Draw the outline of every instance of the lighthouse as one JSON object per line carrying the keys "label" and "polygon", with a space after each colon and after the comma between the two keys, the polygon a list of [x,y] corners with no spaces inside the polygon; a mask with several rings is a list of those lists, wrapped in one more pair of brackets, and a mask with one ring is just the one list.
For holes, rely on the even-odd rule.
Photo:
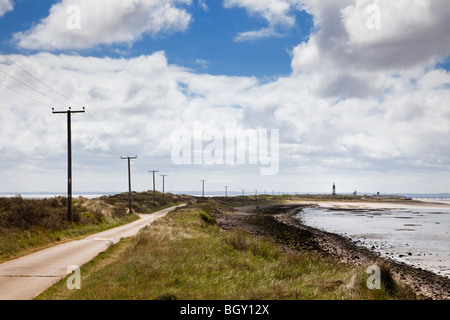
{"label": "lighthouse", "polygon": [[336,188],[335,183],[333,183],[332,192],[332,196],[336,196]]}

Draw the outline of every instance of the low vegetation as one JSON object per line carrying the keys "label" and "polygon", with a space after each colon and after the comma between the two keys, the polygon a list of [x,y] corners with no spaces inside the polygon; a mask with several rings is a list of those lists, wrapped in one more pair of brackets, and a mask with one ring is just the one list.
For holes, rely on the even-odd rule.
{"label": "low vegetation", "polygon": [[141,213],[150,213],[169,206],[186,199],[181,196],[156,194],[156,202],[153,201],[153,192],[144,192],[142,193],[133,193],[133,214],[128,214],[128,193],[107,196],[92,200],[81,198],[74,199],[72,209],[73,223],[69,223],[67,217],[67,198],[61,197],[37,200],[33,199],[24,199],[19,196],[12,198],[0,198],[0,263],[8,260],[50,246],[122,225],[130,222],[139,218],[134,212]]}
{"label": "low vegetation", "polygon": [[117,246],[112,247],[81,268],[81,290],[68,290],[64,279],[38,297],[38,299],[73,299],[106,300],[125,299],[129,300],[142,299],[162,300],[185,299],[230,300],[323,299],[411,299],[410,291],[400,289],[389,277],[389,269],[383,271],[389,281],[384,281],[381,290],[369,290],[366,284],[367,279],[366,266],[353,266],[306,251],[288,252],[282,250],[269,238],[252,236],[241,230],[223,231],[217,225],[213,214],[221,206],[216,200],[199,202],[176,210],[142,230],[137,236],[123,241]]}

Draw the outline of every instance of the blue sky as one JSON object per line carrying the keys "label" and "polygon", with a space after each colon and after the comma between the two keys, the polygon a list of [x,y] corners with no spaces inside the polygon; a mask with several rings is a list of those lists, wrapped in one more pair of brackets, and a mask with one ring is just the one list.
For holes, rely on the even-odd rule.
{"label": "blue sky", "polygon": [[[339,192],[426,193],[448,192],[450,188],[450,140],[441,138],[450,135],[450,29],[448,0],[435,0],[425,3],[419,0],[402,1],[378,0],[379,27],[371,28],[368,23],[373,17],[366,9],[375,2],[368,0],[104,0],[100,1],[78,0],[0,0],[0,52],[5,56],[0,58],[0,152],[5,156],[0,163],[0,192],[64,191],[66,177],[66,130],[64,118],[52,115],[51,108],[86,107],[87,113],[73,118],[74,189],[81,191],[118,191],[126,189],[126,167],[119,157],[139,155],[134,164],[134,190],[149,190],[149,170],[157,169],[168,175],[167,190],[197,190],[201,179],[207,179],[207,190],[221,190],[228,184],[230,191],[257,190],[300,192],[329,192],[334,181]],[[178,164],[172,159],[176,145],[172,136],[180,130],[190,137],[197,123],[202,123],[204,136],[249,130],[279,130],[277,173],[269,176],[260,174],[262,164]],[[74,31],[67,27],[70,5],[80,6],[82,26]],[[205,138],[202,148],[212,141]],[[30,76],[24,70],[36,76],[41,82]]]}
{"label": "blue sky", "polygon": [[[100,45],[95,47],[76,51],[79,55],[100,57],[107,56],[115,58],[123,56],[129,58],[152,53],[160,50],[164,50],[170,63],[186,67],[196,71],[216,75],[243,76],[255,76],[262,80],[291,74],[291,51],[299,43],[307,40],[313,26],[312,17],[304,11],[294,10],[292,14],[296,20],[295,27],[282,29],[279,36],[247,41],[236,41],[234,37],[241,32],[261,29],[267,26],[267,21],[262,17],[255,15],[251,15],[243,8],[225,8],[221,1],[211,1],[207,3],[208,9],[204,9],[195,1],[193,5],[186,6],[186,10],[192,15],[192,20],[187,30],[170,34],[163,34],[155,36],[144,35],[131,46],[127,44]],[[40,50],[29,50],[18,48],[17,44],[12,40],[14,33],[28,30],[48,16],[51,6],[60,1],[50,0],[21,0],[15,2],[14,11],[6,14],[0,21],[0,37],[2,45],[2,52],[6,54],[15,53],[23,53],[30,54]],[[73,52],[73,50],[51,50],[55,53]]]}

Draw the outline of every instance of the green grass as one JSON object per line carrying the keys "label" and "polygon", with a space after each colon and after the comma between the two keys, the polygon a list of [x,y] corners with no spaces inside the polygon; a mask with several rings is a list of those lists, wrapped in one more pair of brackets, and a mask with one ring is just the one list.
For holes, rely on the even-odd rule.
{"label": "green grass", "polygon": [[142,230],[138,235],[110,248],[95,259],[81,268],[81,290],[68,290],[64,278],[36,299],[114,300],[119,299],[131,300],[144,299],[228,300],[325,299],[383,299],[412,299],[411,291],[392,283],[379,290],[369,290],[366,286],[366,281],[369,275],[365,273],[367,266],[352,266],[308,252],[288,253],[279,249],[269,238],[256,238],[243,231],[222,231],[211,219],[211,212],[206,212],[198,206],[188,206],[176,210]]}
{"label": "green grass", "polygon": [[139,219],[138,215],[134,214],[117,218],[103,217],[99,223],[81,224],[73,224],[65,228],[53,231],[39,226],[31,227],[26,230],[16,228],[4,229],[0,229],[0,263],[55,245],[68,241],[75,240],[88,235],[110,229]]}
{"label": "green grass", "polygon": [[[123,193],[111,196],[106,196],[96,199],[90,200],[82,198],[73,199],[73,223],[67,222],[67,198],[61,197],[37,200],[29,199],[24,199],[20,197],[8,198],[0,198],[0,263],[67,241],[78,239],[87,235],[99,232],[125,224],[140,218],[136,213],[127,215],[128,201],[128,194]],[[161,193],[157,193],[156,204],[153,200],[153,192],[143,192],[141,193],[133,193],[133,211],[141,213],[151,213],[171,206],[185,199],[181,196],[167,194],[163,197]]]}

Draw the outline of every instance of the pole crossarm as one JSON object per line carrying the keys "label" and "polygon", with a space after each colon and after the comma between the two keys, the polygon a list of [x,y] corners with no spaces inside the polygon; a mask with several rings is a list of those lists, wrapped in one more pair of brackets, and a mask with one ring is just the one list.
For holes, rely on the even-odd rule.
{"label": "pole crossarm", "polygon": [[55,111],[54,107],[53,109],[52,107],[52,113],[55,114],[67,114],[72,113],[70,114],[79,113],[85,113],[85,107],[83,107],[83,110],[72,111],[70,107],[69,110],[65,111]]}

